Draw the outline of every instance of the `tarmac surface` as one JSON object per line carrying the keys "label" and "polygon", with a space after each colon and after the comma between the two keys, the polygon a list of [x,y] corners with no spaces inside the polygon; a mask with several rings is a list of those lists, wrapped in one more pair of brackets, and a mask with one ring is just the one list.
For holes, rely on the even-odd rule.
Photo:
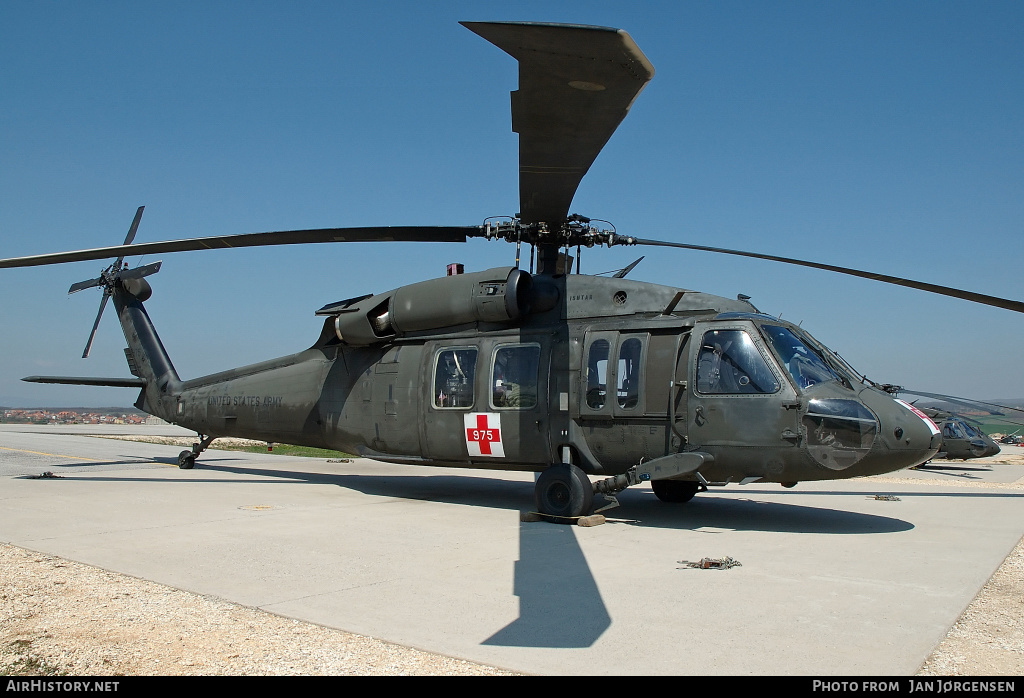
{"label": "tarmac surface", "polygon": [[[520,521],[520,513],[533,508],[533,474],[399,466],[358,459],[349,462],[208,450],[192,471],[175,467],[179,447],[94,438],[90,431],[190,435],[174,427],[45,427],[0,424],[0,541],[309,622],[524,673],[571,675],[913,675],[1024,534],[1024,466],[937,462],[935,468],[848,481],[802,483],[793,489],[756,484],[715,489],[684,505],[663,505],[645,485],[625,490],[603,526],[582,527]],[[726,569],[696,569],[686,563],[727,557],[741,564]]]}

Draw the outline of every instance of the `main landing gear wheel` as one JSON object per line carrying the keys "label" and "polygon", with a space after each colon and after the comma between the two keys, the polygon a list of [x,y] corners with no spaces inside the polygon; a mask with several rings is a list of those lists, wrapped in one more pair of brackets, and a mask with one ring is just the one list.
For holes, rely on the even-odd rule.
{"label": "main landing gear wheel", "polygon": [[535,498],[538,511],[542,514],[560,517],[580,517],[589,514],[593,504],[593,487],[588,477],[579,467],[569,464],[554,464],[540,474],[535,487]]}
{"label": "main landing gear wheel", "polygon": [[185,450],[180,452],[178,458],[178,467],[181,469],[192,469],[195,464],[195,455],[190,450]]}
{"label": "main landing gear wheel", "polygon": [[671,503],[684,503],[690,501],[699,490],[700,486],[698,482],[691,481],[671,480],[652,480],[651,485],[654,492],[658,499],[664,502]]}

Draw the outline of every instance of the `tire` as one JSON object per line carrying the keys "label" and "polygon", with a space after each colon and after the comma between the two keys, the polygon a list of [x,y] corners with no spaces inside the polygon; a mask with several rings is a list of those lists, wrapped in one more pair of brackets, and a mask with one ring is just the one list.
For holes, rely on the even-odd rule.
{"label": "tire", "polygon": [[588,477],[579,467],[569,464],[555,464],[542,472],[535,485],[535,499],[538,511],[545,515],[568,518],[584,516],[590,513],[593,503],[593,487]]}
{"label": "tire", "polygon": [[178,461],[178,465],[180,469],[192,469],[195,464],[195,458],[191,451],[185,451],[179,452]]}
{"label": "tire", "polygon": [[690,501],[699,490],[699,483],[693,481],[673,480],[652,480],[651,485],[655,494],[661,502],[672,503],[684,503]]}

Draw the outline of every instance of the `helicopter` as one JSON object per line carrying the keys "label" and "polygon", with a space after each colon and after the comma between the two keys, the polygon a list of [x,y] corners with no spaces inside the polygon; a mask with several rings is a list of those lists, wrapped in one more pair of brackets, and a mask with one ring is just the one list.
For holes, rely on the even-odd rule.
{"label": "helicopter", "polygon": [[998,444],[982,430],[980,424],[962,415],[946,410],[928,407],[919,408],[936,423],[942,432],[942,443],[935,457],[938,458],[966,460],[993,456],[1001,452]]}
{"label": "helicopter", "polygon": [[999,443],[1010,445],[1020,445],[1024,440],[1019,434],[1020,429],[1010,434],[1005,435],[999,439]]}
{"label": "helicopter", "polygon": [[[83,356],[88,356],[107,302],[113,303],[128,345],[124,352],[131,377],[29,376],[29,382],[138,388],[137,408],[198,433],[198,442],[178,455],[178,467],[189,470],[216,438],[234,437],[334,449],[389,463],[536,472],[536,511],[557,521],[568,521],[593,512],[597,496],[616,506],[618,492],[645,482],[663,502],[683,503],[711,487],[759,482],[792,487],[802,481],[841,479],[890,472],[926,462],[940,450],[942,433],[923,411],[896,397],[892,387],[874,384],[799,325],[760,312],[744,294],[731,299],[688,289],[627,279],[633,265],[610,277],[580,273],[581,248],[637,246],[699,250],[820,269],[1022,312],[1024,303],[929,283],[780,256],[623,235],[569,209],[584,175],[654,74],[653,66],[626,31],[607,27],[521,22],[461,22],[468,29],[519,61],[519,86],[511,95],[512,129],[519,135],[520,207],[518,215],[465,226],[354,227],[243,234],[136,244],[143,207],[138,208],[123,245],[0,260],[3,268],[115,258],[97,277],[73,284],[68,293],[99,287],[103,296]],[[446,276],[328,303],[314,312],[324,319],[320,335],[309,348],[290,355],[193,379],[180,378],[144,306],[154,290],[146,278],[160,271],[161,261],[130,269],[126,256],[253,246],[361,242],[466,242],[470,239],[507,242],[516,247],[515,265],[468,272],[453,264]]]}
{"label": "helicopter", "polygon": [[[936,423],[942,432],[943,437],[937,458],[966,460],[993,456],[999,454],[1001,449],[994,439],[985,433],[980,423],[949,407],[944,408],[923,406],[919,408]],[[968,408],[976,414],[979,412],[1000,417],[1009,424],[1019,424],[1007,418],[1007,412],[1024,413],[1020,408],[995,403],[966,399],[961,397],[911,390],[905,388],[890,386],[890,390],[927,397]]]}

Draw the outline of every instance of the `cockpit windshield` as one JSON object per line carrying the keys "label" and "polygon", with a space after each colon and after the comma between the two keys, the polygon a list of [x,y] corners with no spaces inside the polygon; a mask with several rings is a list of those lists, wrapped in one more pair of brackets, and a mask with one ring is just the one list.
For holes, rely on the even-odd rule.
{"label": "cockpit windshield", "polygon": [[761,331],[768,343],[778,356],[782,364],[789,372],[798,388],[807,388],[816,384],[833,380],[847,383],[820,355],[791,330],[782,326],[765,324],[760,326]]}
{"label": "cockpit windshield", "polygon": [[953,439],[968,439],[968,431],[965,430],[966,424],[954,419],[946,422],[943,426],[943,436]]}
{"label": "cockpit windshield", "polygon": [[801,328],[797,327],[793,331],[830,366],[833,371],[839,375],[847,386],[852,388],[855,383],[864,382],[864,376],[851,366],[847,360]]}

